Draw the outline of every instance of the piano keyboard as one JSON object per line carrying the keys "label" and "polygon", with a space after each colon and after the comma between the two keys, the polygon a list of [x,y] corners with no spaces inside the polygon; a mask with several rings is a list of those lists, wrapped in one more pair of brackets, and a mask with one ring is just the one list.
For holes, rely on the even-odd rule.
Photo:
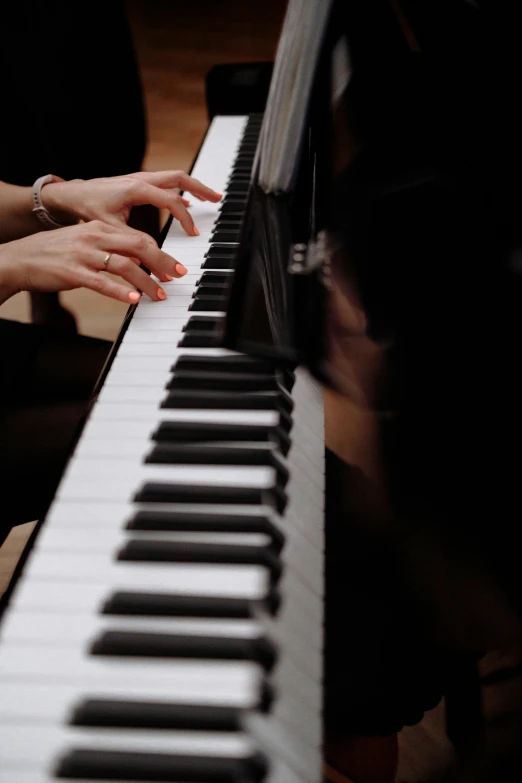
{"label": "piano keyboard", "polygon": [[163,302],[141,301],[135,310],[49,512],[12,595],[0,629],[0,783],[50,783],[54,781],[178,781],[182,783],[319,783],[321,776],[323,417],[321,388],[303,372],[275,371],[270,363],[216,347],[215,328],[224,311],[260,122],[258,117],[218,117],[213,120],[192,174],[226,196],[222,204],[196,203],[191,209],[201,236],[188,238],[173,221],[163,247],[189,269],[186,277],[163,285],[169,297]]}

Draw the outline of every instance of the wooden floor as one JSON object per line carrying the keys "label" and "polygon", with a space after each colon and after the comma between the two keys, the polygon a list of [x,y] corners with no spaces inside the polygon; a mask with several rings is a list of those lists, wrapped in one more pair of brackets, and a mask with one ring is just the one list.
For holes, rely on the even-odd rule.
{"label": "wooden floor", "polygon": [[[149,121],[149,143],[145,166],[148,170],[189,167],[207,127],[207,120],[204,98],[204,78],[211,65],[222,62],[241,62],[272,59],[277,40],[285,4],[284,0],[191,0],[187,3],[151,0],[131,0],[128,5],[140,63]],[[419,726],[404,731],[401,740],[401,763],[398,780],[403,783],[435,780],[436,769],[444,766],[448,751],[441,728],[443,712],[440,707]],[[85,291],[75,291],[63,295],[63,302],[76,314],[81,333],[112,339],[117,333],[126,307]],[[6,584],[33,526],[33,523],[14,529],[0,551],[0,593]],[[23,293],[0,307],[0,317],[28,320],[28,297]]]}

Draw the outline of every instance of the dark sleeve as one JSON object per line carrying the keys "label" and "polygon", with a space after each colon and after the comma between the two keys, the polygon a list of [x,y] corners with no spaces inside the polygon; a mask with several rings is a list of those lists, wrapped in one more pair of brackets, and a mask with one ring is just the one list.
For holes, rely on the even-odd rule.
{"label": "dark sleeve", "polygon": [[18,184],[31,184],[38,175],[51,172],[66,178],[87,178],[128,173],[141,167],[146,141],[145,117],[138,67],[123,2],[94,0],[87,5],[51,0],[44,4],[29,0],[3,8],[0,29],[0,61],[2,92],[2,127],[0,131],[0,178]]}

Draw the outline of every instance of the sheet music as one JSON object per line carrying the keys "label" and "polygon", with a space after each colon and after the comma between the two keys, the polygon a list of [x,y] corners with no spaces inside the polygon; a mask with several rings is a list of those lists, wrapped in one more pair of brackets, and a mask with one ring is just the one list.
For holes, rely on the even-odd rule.
{"label": "sheet music", "polygon": [[258,172],[258,182],[266,193],[284,193],[289,191],[306,126],[305,119],[309,103],[315,71],[328,22],[333,0],[290,0],[279,44],[254,170]]}

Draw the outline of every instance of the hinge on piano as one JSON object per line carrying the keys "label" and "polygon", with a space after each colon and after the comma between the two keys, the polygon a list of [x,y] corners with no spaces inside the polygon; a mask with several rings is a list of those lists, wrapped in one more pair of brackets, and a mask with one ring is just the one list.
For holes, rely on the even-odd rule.
{"label": "hinge on piano", "polygon": [[319,272],[319,277],[324,286],[329,288],[330,278],[330,254],[325,231],[319,231],[316,238],[307,244],[303,243],[297,243],[292,246],[290,256],[290,261],[288,269],[290,274],[301,275],[309,274],[316,271]]}

